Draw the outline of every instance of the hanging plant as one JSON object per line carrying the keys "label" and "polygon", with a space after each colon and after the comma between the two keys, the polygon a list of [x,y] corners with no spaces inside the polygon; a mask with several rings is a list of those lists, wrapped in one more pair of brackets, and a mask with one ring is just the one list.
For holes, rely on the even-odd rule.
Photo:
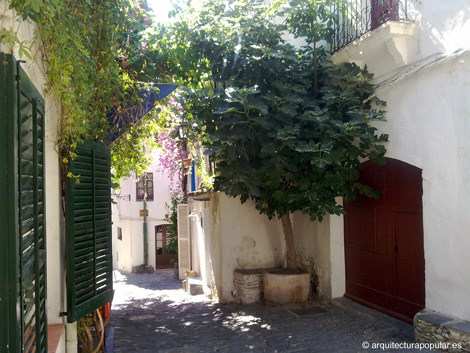
{"label": "hanging plant", "polygon": [[[76,157],[75,150],[82,140],[97,141],[105,141],[107,134],[114,129],[107,116],[112,107],[117,112],[124,111],[130,102],[139,102],[137,92],[140,81],[152,80],[152,77],[143,77],[139,74],[146,65],[146,51],[145,32],[151,24],[147,1],[123,0],[103,0],[98,2],[85,0],[30,0],[26,1],[10,0],[10,8],[14,9],[23,20],[31,19],[37,23],[38,27],[39,48],[46,73],[46,93],[51,94],[56,98],[59,110],[59,125],[57,137],[57,145],[64,173],[72,178],[67,166],[70,160]],[[112,148],[116,181],[133,170],[143,169],[147,161],[144,154],[135,151],[144,151],[149,144],[149,139],[155,131],[154,126],[146,127],[132,126],[127,136],[119,141],[118,146]],[[28,56],[29,52],[22,49],[26,44],[18,43],[0,28],[0,38],[20,45],[20,51]]]}

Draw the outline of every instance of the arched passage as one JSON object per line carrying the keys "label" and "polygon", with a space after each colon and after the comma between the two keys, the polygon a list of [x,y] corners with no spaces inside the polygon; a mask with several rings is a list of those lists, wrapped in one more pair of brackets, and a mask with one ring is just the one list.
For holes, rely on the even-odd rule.
{"label": "arched passage", "polygon": [[345,205],[345,251],[346,273],[346,297],[406,321],[411,322],[415,314],[425,306],[425,279],[422,209],[422,178],[420,169],[400,161],[387,158],[386,166],[365,162],[359,181],[378,190],[382,197],[378,200],[362,196],[358,201],[351,201]]}

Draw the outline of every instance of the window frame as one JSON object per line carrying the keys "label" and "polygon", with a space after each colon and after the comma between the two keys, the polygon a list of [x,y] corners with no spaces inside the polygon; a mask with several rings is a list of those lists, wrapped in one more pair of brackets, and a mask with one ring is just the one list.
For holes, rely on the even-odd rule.
{"label": "window frame", "polygon": [[[149,172],[145,173],[146,177],[145,176],[146,187],[144,187],[144,175],[142,175],[138,176],[138,179],[136,185],[136,201],[144,201],[144,199],[147,201],[153,201],[154,199],[154,191],[153,172]],[[145,188],[147,192],[146,198],[145,195]]]}

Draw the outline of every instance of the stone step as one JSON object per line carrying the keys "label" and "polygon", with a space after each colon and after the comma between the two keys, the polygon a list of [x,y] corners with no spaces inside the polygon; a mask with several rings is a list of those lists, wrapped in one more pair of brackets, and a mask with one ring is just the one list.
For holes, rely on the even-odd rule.
{"label": "stone step", "polygon": [[435,348],[450,353],[470,352],[470,322],[447,316],[431,310],[429,309],[424,309],[415,315],[414,319],[415,337],[416,341],[422,343],[430,343],[435,344]]}
{"label": "stone step", "polygon": [[183,289],[188,293],[191,295],[199,295],[204,294],[203,289],[203,282],[201,278],[195,277],[187,277],[186,280],[183,280]]}

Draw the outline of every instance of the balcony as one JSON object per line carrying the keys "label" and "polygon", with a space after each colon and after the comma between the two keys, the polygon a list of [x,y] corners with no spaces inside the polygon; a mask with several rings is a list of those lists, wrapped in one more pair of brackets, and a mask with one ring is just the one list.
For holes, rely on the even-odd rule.
{"label": "balcony", "polygon": [[402,22],[414,22],[414,12],[411,6],[411,0],[343,0],[334,5],[334,10],[337,19],[337,23],[335,23],[334,32],[331,44],[331,49],[332,53],[337,52],[364,35],[376,29],[389,21]]}
{"label": "balcony", "polygon": [[393,75],[405,66],[417,60],[418,44],[415,22],[417,12],[414,6],[417,1],[409,0],[339,0],[335,6],[336,20],[331,46],[332,60],[335,64],[347,62],[353,62],[362,67],[366,65],[370,72],[374,73],[374,82],[379,83]]}

